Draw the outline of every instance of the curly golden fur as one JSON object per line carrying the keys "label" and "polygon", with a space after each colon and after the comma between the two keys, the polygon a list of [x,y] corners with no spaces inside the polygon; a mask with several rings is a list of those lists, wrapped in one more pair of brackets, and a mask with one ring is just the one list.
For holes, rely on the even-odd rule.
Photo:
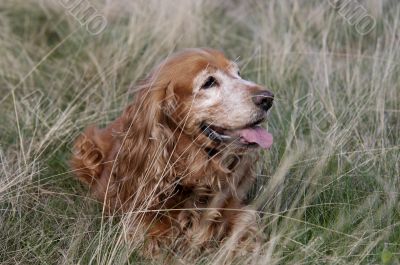
{"label": "curly golden fur", "polygon": [[[121,116],[104,129],[89,127],[76,141],[71,164],[79,180],[88,185],[94,197],[103,203],[109,213],[136,213],[129,219],[132,235],[140,233],[145,239],[143,253],[153,257],[167,247],[182,253],[188,250],[192,253],[213,248],[224,242],[230,242],[234,249],[253,250],[258,244],[257,214],[245,204],[246,196],[255,179],[255,166],[258,156],[254,143],[244,141],[219,139],[223,132],[234,132],[265,117],[273,97],[269,91],[269,101],[256,102],[253,96],[266,91],[262,87],[241,78],[235,63],[226,59],[221,52],[210,49],[189,49],[171,56],[158,65],[137,88],[133,103],[128,106]],[[217,125],[211,133],[205,133],[204,124],[208,127]]]}

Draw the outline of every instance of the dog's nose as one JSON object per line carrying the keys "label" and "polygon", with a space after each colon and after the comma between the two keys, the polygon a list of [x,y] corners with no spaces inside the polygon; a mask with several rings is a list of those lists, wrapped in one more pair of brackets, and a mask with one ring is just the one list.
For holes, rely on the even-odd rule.
{"label": "dog's nose", "polygon": [[274,97],[273,93],[267,90],[261,90],[263,91],[258,91],[253,94],[252,99],[255,105],[256,105],[265,111],[267,111],[271,108],[273,103]]}

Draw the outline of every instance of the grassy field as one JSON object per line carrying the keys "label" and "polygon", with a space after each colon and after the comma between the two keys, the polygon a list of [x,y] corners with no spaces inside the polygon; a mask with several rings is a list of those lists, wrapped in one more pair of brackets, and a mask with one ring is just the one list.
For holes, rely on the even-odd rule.
{"label": "grassy field", "polygon": [[[102,219],[102,206],[88,197],[88,191],[75,180],[68,165],[73,140],[85,126],[94,123],[104,125],[117,116],[131,99],[130,89],[155,64],[172,52],[187,47],[211,47],[224,50],[227,55],[239,62],[244,77],[266,85],[276,94],[276,100],[267,126],[276,139],[273,147],[264,156],[258,182],[252,193],[255,205],[262,211],[266,237],[264,249],[254,257],[246,257],[237,264],[400,264],[400,2],[387,0],[358,1],[376,21],[376,26],[368,35],[362,35],[326,1],[303,0],[235,1],[143,0],[89,1],[109,22],[104,32],[94,36],[55,0],[0,0],[0,264],[158,264],[140,257],[136,250],[141,244],[130,245],[125,242],[118,218]],[[197,264],[218,264],[219,252],[198,260]]]}

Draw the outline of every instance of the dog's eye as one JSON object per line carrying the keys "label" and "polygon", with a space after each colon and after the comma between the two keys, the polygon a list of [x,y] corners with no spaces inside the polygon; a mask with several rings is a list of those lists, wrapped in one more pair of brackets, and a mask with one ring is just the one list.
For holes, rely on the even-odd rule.
{"label": "dog's eye", "polygon": [[208,77],[204,84],[203,84],[201,88],[203,89],[207,89],[215,86],[219,84],[218,83],[216,79],[212,76]]}
{"label": "dog's eye", "polygon": [[239,71],[238,70],[237,74],[240,78],[241,76],[241,72]]}

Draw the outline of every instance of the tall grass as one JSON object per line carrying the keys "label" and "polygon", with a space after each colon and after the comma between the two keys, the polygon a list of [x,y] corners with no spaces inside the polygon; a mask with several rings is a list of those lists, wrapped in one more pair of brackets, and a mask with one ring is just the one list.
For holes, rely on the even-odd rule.
{"label": "tall grass", "polygon": [[[67,164],[73,139],[86,126],[93,123],[105,125],[118,115],[131,99],[131,88],[155,64],[172,52],[187,47],[207,46],[224,50],[229,57],[238,61],[245,77],[266,85],[277,95],[268,125],[275,138],[274,146],[265,154],[257,183],[251,194],[262,215],[266,240],[263,250],[253,256],[243,257],[238,264],[399,264],[400,256],[400,66],[400,4],[395,1],[360,1],[376,19],[377,25],[369,35],[361,36],[326,1],[302,0],[238,1],[143,1],[91,1],[108,20],[108,26],[102,34],[93,37],[55,0],[1,0],[0,8],[0,263],[5,264],[149,264],[160,262],[142,259],[136,250],[141,247],[139,240],[126,242],[124,227],[118,218],[102,218],[102,206],[90,198],[86,189],[75,180]],[[220,264],[224,254],[222,250],[197,260],[198,264]]]}

